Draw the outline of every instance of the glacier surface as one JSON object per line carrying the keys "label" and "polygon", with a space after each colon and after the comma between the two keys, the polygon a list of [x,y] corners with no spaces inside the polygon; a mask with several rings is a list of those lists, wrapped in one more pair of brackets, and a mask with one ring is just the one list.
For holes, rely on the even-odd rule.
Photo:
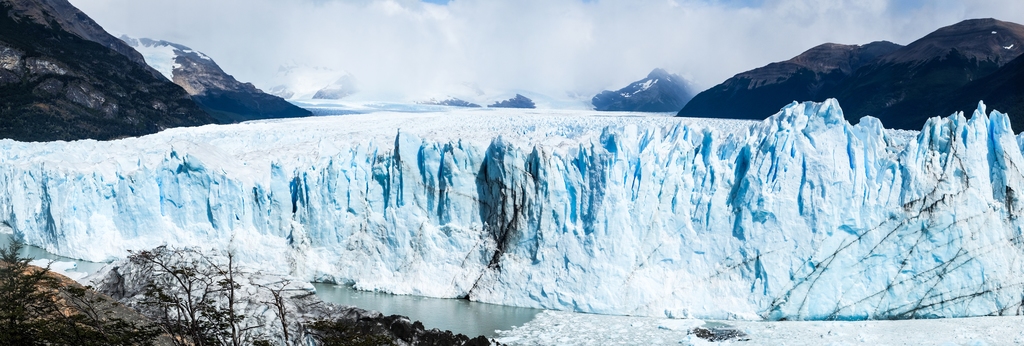
{"label": "glacier surface", "polygon": [[1007,115],[979,108],[969,120],[962,114],[930,119],[921,132],[885,130],[877,119],[866,117],[856,125],[847,124],[836,100],[820,103],[793,103],[763,122],[693,119],[573,111],[472,109],[437,113],[381,113],[266,121],[168,130],[150,136],[105,142],[90,141],[35,143],[0,141],[0,221],[26,242],[60,255],[95,261],[124,257],[128,251],[166,244],[231,249],[247,263],[312,279],[354,284],[359,289],[440,297],[463,297],[487,303],[598,313],[683,318],[799,320],[921,318],[1019,314],[1024,300],[1024,247],[1021,243],[1024,183],[1021,140],[1011,132]]}

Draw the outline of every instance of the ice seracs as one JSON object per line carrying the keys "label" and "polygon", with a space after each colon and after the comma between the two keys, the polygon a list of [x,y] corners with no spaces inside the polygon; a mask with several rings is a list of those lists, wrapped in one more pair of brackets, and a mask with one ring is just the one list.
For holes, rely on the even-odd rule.
{"label": "ice seracs", "polygon": [[729,319],[870,319],[950,317],[1016,314],[1024,297],[1024,252],[1021,243],[1024,181],[1022,149],[1004,114],[977,109],[969,120],[962,114],[929,120],[921,132],[890,131],[870,116],[851,126],[835,99],[820,103],[793,103],[763,122],[637,116],[609,117],[587,112],[469,109],[438,113],[387,113],[268,121],[165,131],[151,136],[107,142],[0,143],[0,221],[29,243],[62,255],[99,261],[162,244],[232,248],[246,263],[289,271],[303,278],[350,283],[361,289],[442,297],[462,297],[490,303],[609,314]]}

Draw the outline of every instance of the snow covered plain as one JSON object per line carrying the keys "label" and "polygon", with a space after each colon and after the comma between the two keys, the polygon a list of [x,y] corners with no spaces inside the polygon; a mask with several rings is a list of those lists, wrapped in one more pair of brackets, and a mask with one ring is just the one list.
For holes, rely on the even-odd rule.
{"label": "snow covered plain", "polygon": [[350,283],[361,289],[439,297],[463,297],[488,303],[596,313],[681,318],[799,320],[921,318],[1018,314],[1024,297],[1024,247],[1021,243],[1024,156],[1005,115],[979,110],[969,121],[962,115],[930,120],[921,133],[888,131],[870,117],[853,126],[844,121],[838,103],[830,102],[793,104],[764,122],[687,119],[578,111],[472,109],[433,113],[376,113],[173,129],[149,136],[108,142],[0,143],[0,220],[26,241],[60,255],[96,261],[126,256],[127,251],[165,244],[230,248],[251,265],[288,271],[302,278]]}

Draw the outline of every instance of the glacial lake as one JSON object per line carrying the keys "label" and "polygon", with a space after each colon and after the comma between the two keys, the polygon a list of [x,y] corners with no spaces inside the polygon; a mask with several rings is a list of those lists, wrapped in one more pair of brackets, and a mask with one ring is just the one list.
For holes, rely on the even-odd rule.
{"label": "glacial lake", "polygon": [[314,283],[318,296],[325,301],[338,304],[356,306],[364,309],[379,311],[386,315],[396,314],[406,316],[413,320],[421,321],[427,329],[434,328],[464,334],[470,337],[481,335],[492,337],[496,336],[495,330],[510,330],[514,326],[520,326],[532,320],[543,310],[537,309],[514,307],[474,302],[464,299],[444,299],[361,291],[348,286],[319,283]]}
{"label": "glacial lake", "polygon": [[[41,248],[33,246],[25,246],[20,252],[19,256],[35,259],[44,259],[61,262],[71,262],[76,264],[75,268],[69,271],[81,272],[86,274],[90,274],[100,270],[107,263],[88,262],[52,254]],[[13,235],[9,233],[5,233],[0,230],[0,247],[6,248],[13,239]]]}
{"label": "glacial lake", "polygon": [[[378,311],[386,315],[402,315],[422,322],[426,329],[436,328],[464,334],[470,337],[481,335],[492,337],[496,336],[495,330],[510,330],[514,326],[520,326],[532,320],[543,310],[505,306],[473,302],[463,299],[443,299],[360,291],[348,286],[320,283],[313,283],[319,297],[324,301],[342,305],[356,306],[363,309]],[[99,270],[107,263],[101,263],[82,261],[52,254],[41,248],[27,245],[21,252],[21,256],[37,259],[45,259],[76,263],[76,268],[70,270],[89,274]],[[0,246],[6,247],[14,237],[11,233],[0,232]]]}

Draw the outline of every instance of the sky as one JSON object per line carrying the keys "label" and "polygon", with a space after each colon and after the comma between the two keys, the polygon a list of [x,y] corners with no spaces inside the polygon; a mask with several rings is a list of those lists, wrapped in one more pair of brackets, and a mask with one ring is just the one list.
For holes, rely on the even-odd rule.
{"label": "sky", "polygon": [[557,99],[586,99],[605,89],[615,90],[646,76],[655,67],[686,77],[698,91],[709,88],[738,73],[789,58],[823,42],[862,44],[883,39],[905,45],[936,29],[965,19],[990,17],[1024,24],[1024,0],[505,0],[69,0],[112,34],[161,39],[189,46],[212,57],[226,72],[266,90],[281,84],[296,90],[313,90],[349,73],[364,98],[413,101],[454,96],[484,103],[519,92],[544,95]]}

